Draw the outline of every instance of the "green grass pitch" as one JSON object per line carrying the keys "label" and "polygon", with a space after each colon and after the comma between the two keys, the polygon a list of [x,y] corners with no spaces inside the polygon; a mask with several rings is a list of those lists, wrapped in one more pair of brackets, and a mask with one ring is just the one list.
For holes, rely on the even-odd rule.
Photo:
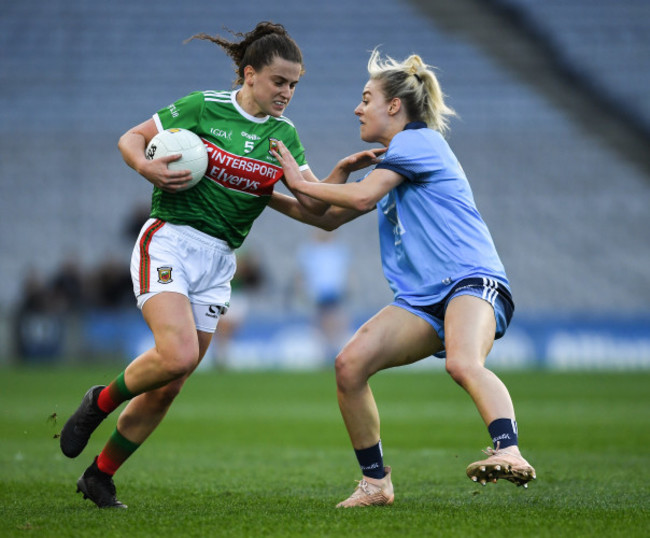
{"label": "green grass pitch", "polygon": [[481,456],[490,439],[469,397],[444,373],[423,371],[383,372],[370,381],[380,409],[386,463],[392,466],[396,498],[394,506],[336,511],[333,506],[352,492],[360,475],[337,408],[333,372],[284,373],[280,372],[231,373],[200,372],[191,378],[160,428],[115,476],[119,499],[130,506],[127,511],[101,510],[75,492],[75,481],[114,429],[116,413],[100,426],[83,455],[73,461],[61,456],[55,436],[90,385],[109,382],[118,372],[118,368],[0,368],[0,536],[69,537],[210,536],[446,536],[650,537],[650,372],[618,373],[554,373],[537,371],[500,373],[511,392],[518,414],[522,450],[539,475],[526,491],[504,481],[482,487],[465,478],[465,465]]}

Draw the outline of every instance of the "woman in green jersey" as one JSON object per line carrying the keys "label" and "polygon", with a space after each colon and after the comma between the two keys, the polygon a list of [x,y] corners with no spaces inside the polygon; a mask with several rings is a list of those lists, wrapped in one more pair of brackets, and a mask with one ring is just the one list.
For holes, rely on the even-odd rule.
{"label": "woman in green jersey", "polygon": [[[98,385],[90,388],[62,430],[60,441],[62,452],[72,459],[80,454],[99,423],[122,403],[128,401],[108,442],[77,482],[78,490],[100,507],[126,507],[116,497],[113,474],[158,426],[186,380],[204,356],[221,315],[228,309],[230,283],[236,268],[234,250],[242,244],[254,221],[270,200],[275,182],[283,178],[283,169],[270,151],[279,140],[289,149],[306,181],[318,181],[309,168],[296,129],[283,114],[292,98],[303,69],[301,50],[281,25],[262,22],[236,42],[203,34],[194,37],[220,45],[236,64],[238,90],[230,91],[201,91],[185,96],[123,134],[118,146],[126,163],[153,184],[151,218],[146,222],[134,247],[131,265],[135,296],[155,339],[155,346],[136,358],[108,386]],[[208,151],[209,164],[204,178],[194,188],[182,190],[191,177],[189,170],[172,171],[166,166],[181,155],[146,160],[145,147],[159,131],[171,128],[187,128],[201,137]],[[377,153],[369,150],[342,160],[324,182],[344,182],[350,171],[370,165]],[[314,212],[325,212],[327,205],[304,196],[300,200]]]}

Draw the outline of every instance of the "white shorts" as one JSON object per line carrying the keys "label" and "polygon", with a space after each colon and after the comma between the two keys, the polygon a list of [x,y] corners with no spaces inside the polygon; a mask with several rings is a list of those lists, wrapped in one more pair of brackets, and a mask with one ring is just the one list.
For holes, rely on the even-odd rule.
{"label": "white shorts", "polygon": [[150,219],[144,224],[133,250],[131,261],[131,275],[138,306],[140,310],[148,299],[161,292],[175,292],[185,295],[191,303],[197,329],[206,332],[214,333],[220,316],[228,309],[231,292],[230,284],[236,269],[236,258],[234,252],[225,241],[216,238],[188,226],[170,224],[159,219]]}

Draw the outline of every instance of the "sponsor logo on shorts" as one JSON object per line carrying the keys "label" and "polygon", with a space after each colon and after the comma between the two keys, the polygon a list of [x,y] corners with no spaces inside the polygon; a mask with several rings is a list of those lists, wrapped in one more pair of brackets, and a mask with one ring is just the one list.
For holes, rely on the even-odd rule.
{"label": "sponsor logo on shorts", "polygon": [[208,312],[206,312],[205,316],[218,319],[220,316],[225,314],[229,306],[229,303],[225,303],[224,305],[210,305],[208,308]]}
{"label": "sponsor logo on shorts", "polygon": [[172,267],[157,267],[158,277],[158,283],[167,284],[173,282],[172,275]]}

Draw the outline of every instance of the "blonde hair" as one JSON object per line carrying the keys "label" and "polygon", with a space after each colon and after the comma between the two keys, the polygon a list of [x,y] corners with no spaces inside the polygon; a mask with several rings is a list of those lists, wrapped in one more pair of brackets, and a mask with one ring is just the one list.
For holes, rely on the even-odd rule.
{"label": "blonde hair", "polygon": [[368,70],[371,80],[376,80],[380,82],[382,91],[387,100],[399,98],[405,107],[408,118],[412,121],[424,121],[430,128],[439,131],[443,136],[449,131],[448,118],[456,115],[455,111],[444,103],[445,97],[432,67],[424,63],[420,56],[413,54],[400,63],[389,56],[382,59],[378,50],[374,48],[368,63]]}

